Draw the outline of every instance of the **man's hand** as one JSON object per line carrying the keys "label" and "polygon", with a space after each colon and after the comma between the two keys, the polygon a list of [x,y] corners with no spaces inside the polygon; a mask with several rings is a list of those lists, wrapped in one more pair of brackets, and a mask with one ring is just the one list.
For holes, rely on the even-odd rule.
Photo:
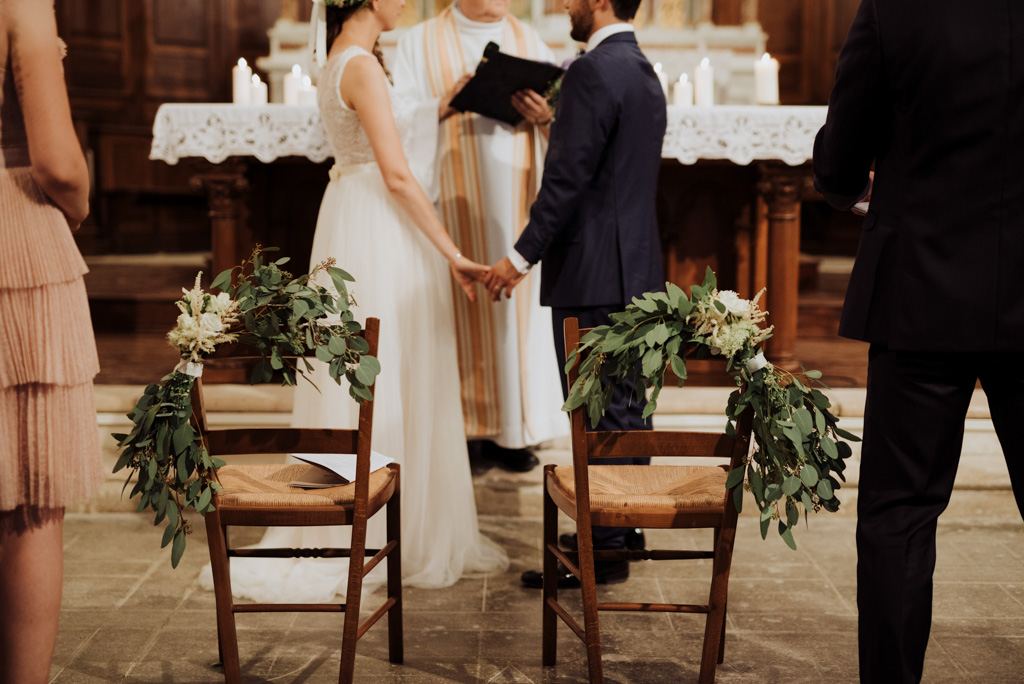
{"label": "man's hand", "polygon": [[518,272],[507,257],[506,257],[493,265],[483,281],[492,301],[500,301],[502,289],[509,298],[515,286],[523,279],[524,275]]}
{"label": "man's hand", "polygon": [[442,122],[450,116],[457,113],[457,110],[451,108],[450,104],[452,100],[463,88],[469,81],[474,74],[464,74],[445,95],[440,100],[438,111],[439,121]]}
{"label": "man's hand", "polygon": [[553,116],[553,112],[547,100],[533,90],[522,90],[512,95],[512,105],[530,124],[545,126],[551,123]]}

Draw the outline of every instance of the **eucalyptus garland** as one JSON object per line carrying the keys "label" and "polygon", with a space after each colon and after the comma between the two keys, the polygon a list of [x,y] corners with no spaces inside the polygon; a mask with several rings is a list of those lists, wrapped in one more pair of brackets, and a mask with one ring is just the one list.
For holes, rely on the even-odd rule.
{"label": "eucalyptus garland", "polygon": [[[305,358],[312,354],[328,365],[330,377],[340,385],[343,378],[348,382],[350,395],[356,402],[373,400],[370,388],[381,368],[376,358],[366,353],[369,349],[349,306],[355,303],[349,295],[346,283],[355,280],[330,259],[298,278],[281,269],[288,257],[268,262],[262,257],[277,248],[257,248],[243,265],[219,274],[210,287],[223,289],[217,296],[202,291],[198,275],[193,290],[184,290],[177,324],[167,338],[182,353],[182,363],[159,383],[149,384],[128,417],[135,427],[127,434],[113,434],[121,451],[113,472],[128,470],[125,488],[136,479],[130,498],[139,495],[138,512],[150,508],[156,515],[154,526],[167,520],[161,547],[172,544],[171,563],[175,568],[182,556],[191,526],[183,514],[189,506],[203,515],[212,509],[212,495],[221,491],[216,469],[225,463],[209,454],[192,420],[191,392],[203,360],[214,352],[219,344],[237,342],[259,350],[261,358],[252,371],[250,384],[271,382],[278,373],[283,385],[293,385],[315,367]],[[330,277],[334,292],[314,281],[320,272]]]}
{"label": "eucalyptus garland", "polygon": [[762,292],[753,301],[742,299],[732,291],[718,291],[715,275],[709,267],[702,285],[691,287],[689,296],[675,284],[667,283],[665,292],[647,293],[620,312],[611,315],[612,324],[594,328],[582,338],[580,347],[570,353],[565,364],[567,374],[586,350],[577,378],[562,409],[568,412],[584,405],[594,427],[610,405],[613,385],[631,376],[636,382],[637,393],[651,391],[643,416],[653,414],[669,367],[675,373],[681,388],[687,379],[686,358],[727,357],[727,372],[739,387],[728,397],[726,433],[735,437],[735,423],[744,410],[753,410],[753,447],[744,465],[729,472],[726,486],[732,490],[737,510],[742,510],[744,481],[759,508],[761,536],[765,538],[773,520],[778,522],[778,532],[789,547],[796,549],[793,530],[803,513],[839,510],[840,502],[836,495],[852,448],[842,440],[859,441],[856,436],[838,427],[827,396],[814,385],[826,389],[817,370],[790,373],[766,361],[758,346],[770,336],[771,328],[761,327],[767,314],[757,306]]}

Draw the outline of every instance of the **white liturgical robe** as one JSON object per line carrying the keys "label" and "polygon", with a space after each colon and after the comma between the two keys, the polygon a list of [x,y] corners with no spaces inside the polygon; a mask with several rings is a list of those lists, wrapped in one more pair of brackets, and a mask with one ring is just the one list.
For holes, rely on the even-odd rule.
{"label": "white liturgical robe", "polygon": [[[507,448],[519,448],[568,434],[568,417],[560,410],[562,399],[557,365],[553,351],[550,310],[539,305],[538,289],[540,277],[538,265],[518,286],[510,299],[491,304],[482,290],[478,290],[479,303],[473,307],[458,287],[455,291],[462,398],[468,438],[488,438]],[[528,219],[528,210],[536,196],[543,167],[542,138],[535,127],[525,122],[515,126],[470,113],[453,115],[442,124],[439,154],[440,199],[438,207],[440,217],[465,256],[488,265],[508,255]],[[399,41],[394,76],[397,92],[419,99],[440,97],[464,74],[475,70],[489,41],[498,44],[503,52],[541,61],[554,62],[555,57],[533,29],[512,17],[489,23],[468,20],[455,4],[431,19],[412,27]]]}

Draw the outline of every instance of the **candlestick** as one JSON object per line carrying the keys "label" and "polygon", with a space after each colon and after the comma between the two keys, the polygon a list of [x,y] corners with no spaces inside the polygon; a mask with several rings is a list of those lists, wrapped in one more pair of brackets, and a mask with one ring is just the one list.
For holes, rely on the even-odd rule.
{"label": "candlestick", "polygon": [[662,89],[664,96],[667,102],[669,96],[669,92],[667,76],[664,74],[662,64],[659,62],[654,65],[654,70]]}
{"label": "candlestick", "polygon": [[296,64],[292,68],[290,73],[286,73],[283,78],[284,100],[284,105],[297,105],[299,101],[299,91],[302,85],[302,71],[300,66]]}
{"label": "candlestick", "polygon": [[759,60],[754,61],[755,91],[755,103],[763,105],[779,105],[779,61],[771,57],[767,52]]}
{"label": "candlestick", "polygon": [[233,103],[241,105],[248,105],[251,101],[251,84],[252,70],[247,64],[245,58],[240,58],[237,64],[232,70],[232,79]]}
{"label": "candlestick", "polygon": [[267,84],[261,81],[258,75],[254,74],[251,78],[250,103],[252,105],[266,105],[268,102],[268,93]]}
{"label": "candlestick", "polygon": [[298,92],[298,104],[302,106],[316,106],[317,102],[317,87],[311,84],[311,78],[308,76],[302,76],[302,84]]}
{"label": "candlestick", "polygon": [[714,85],[714,71],[710,64],[709,58],[705,57],[695,70],[694,83],[695,104],[698,106],[712,106],[715,100]]}
{"label": "candlestick", "polygon": [[673,91],[673,104],[677,106],[685,107],[694,105],[694,88],[693,84],[689,79],[688,74],[683,73],[674,86]]}

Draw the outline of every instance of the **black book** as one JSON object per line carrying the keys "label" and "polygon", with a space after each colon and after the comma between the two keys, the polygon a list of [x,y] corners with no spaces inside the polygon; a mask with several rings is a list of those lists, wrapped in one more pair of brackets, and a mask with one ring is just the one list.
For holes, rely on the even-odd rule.
{"label": "black book", "polygon": [[525,59],[502,53],[496,43],[490,41],[485,48],[483,56],[473,77],[451,102],[450,106],[460,112],[473,112],[514,125],[519,123],[523,118],[511,104],[511,97],[517,91],[530,89],[544,96],[550,87],[563,73],[563,69],[552,64]]}

